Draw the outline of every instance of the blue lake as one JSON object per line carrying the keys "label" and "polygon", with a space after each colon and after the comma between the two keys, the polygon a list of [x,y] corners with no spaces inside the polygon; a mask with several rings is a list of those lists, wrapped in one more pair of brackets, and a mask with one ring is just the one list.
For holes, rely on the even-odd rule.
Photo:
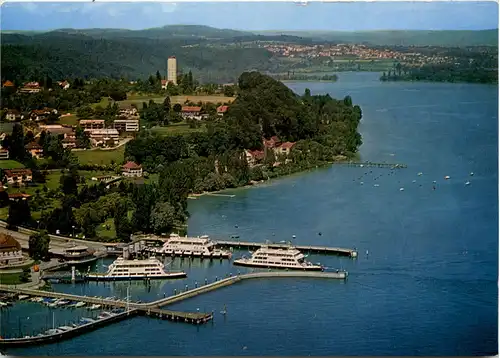
{"label": "blue lake", "polygon": [[[341,73],[337,83],[286,83],[299,94],[308,86],[313,94],[328,93],[336,99],[350,94],[354,103],[361,105],[363,116],[360,129],[363,137],[362,160],[408,164],[408,168],[399,170],[334,166],[275,180],[256,187],[229,191],[234,197],[205,196],[190,202],[189,235],[209,234],[216,240],[239,234],[242,241],[289,240],[299,243],[357,248],[360,254],[357,260],[332,256],[310,256],[312,262],[320,261],[330,267],[349,270],[349,278],[346,282],[300,279],[275,279],[244,282],[168,307],[179,310],[216,311],[214,323],[198,327],[145,318],[134,318],[58,344],[7,351],[14,355],[487,355],[497,353],[498,312],[498,90],[496,86],[464,84],[402,83],[380,83],[375,73]],[[227,261],[213,263],[175,260],[171,266],[186,270],[189,276],[186,280],[156,283],[149,288],[140,283],[132,285],[131,296],[145,301],[171,294],[173,290],[238,271]],[[32,304],[19,304],[2,315],[2,333],[35,328],[27,319],[38,320],[40,330],[53,321],[48,310]],[[126,284],[55,285],[53,289],[80,294],[126,296]],[[68,320],[67,311],[60,310],[56,318],[61,325]],[[225,304],[228,312],[226,318],[218,313]]]}

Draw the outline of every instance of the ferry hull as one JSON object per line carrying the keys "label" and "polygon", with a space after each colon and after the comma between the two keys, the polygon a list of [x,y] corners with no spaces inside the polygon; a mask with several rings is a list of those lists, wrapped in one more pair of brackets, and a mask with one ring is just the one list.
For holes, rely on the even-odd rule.
{"label": "ferry hull", "polygon": [[137,280],[152,279],[150,280],[167,279],[177,279],[186,278],[187,274],[184,272],[180,272],[178,273],[171,273],[163,275],[151,276],[115,276],[93,275],[91,274],[86,276],[86,280],[91,281],[118,281]]}
{"label": "ferry hull", "polygon": [[287,270],[300,271],[323,271],[323,268],[318,266],[313,266],[300,268],[296,267],[286,267],[269,265],[252,263],[245,262],[237,260],[236,259],[233,263],[234,265],[241,266],[258,268],[273,269]]}

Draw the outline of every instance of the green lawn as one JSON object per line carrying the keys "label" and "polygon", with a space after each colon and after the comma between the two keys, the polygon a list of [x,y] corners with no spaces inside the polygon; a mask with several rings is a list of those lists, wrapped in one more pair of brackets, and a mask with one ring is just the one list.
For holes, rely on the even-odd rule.
{"label": "green lawn", "polygon": [[5,285],[11,285],[20,284],[22,283],[20,279],[20,277],[21,273],[7,273],[3,274],[0,274],[0,284]]}
{"label": "green lawn", "polygon": [[114,150],[95,150],[75,151],[72,152],[77,156],[80,163],[83,164],[93,164],[106,165],[110,164],[113,159],[115,163],[120,163],[123,161],[124,157],[125,146],[122,146]]}
{"label": "green lawn", "polygon": [[62,117],[60,118],[59,123],[63,125],[77,125],[79,122],[79,120],[76,114],[71,114],[73,115]]}
{"label": "green lawn", "polygon": [[155,127],[151,128],[151,131],[160,135],[165,136],[172,135],[181,134],[204,131],[206,129],[203,125],[199,128],[190,128],[188,124],[184,122],[179,122],[181,123],[177,123],[162,127]]}
{"label": "green lawn", "polygon": [[0,160],[0,169],[9,169],[24,168],[24,165],[21,163],[14,160]]}
{"label": "green lawn", "polygon": [[[116,237],[116,233],[114,223],[114,218],[110,218],[105,221],[105,222],[98,225],[97,225],[96,229],[96,233],[98,237],[105,239],[108,241]],[[109,230],[107,227],[105,226],[109,226]]]}

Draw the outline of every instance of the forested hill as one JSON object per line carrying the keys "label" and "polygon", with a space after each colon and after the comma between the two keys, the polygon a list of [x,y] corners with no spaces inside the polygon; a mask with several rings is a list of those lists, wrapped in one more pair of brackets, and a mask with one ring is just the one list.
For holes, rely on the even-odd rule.
{"label": "forested hill", "polygon": [[81,34],[57,31],[30,36],[15,34],[2,34],[2,55],[1,67],[2,79],[17,80],[24,80],[45,75],[58,79],[79,77],[84,78],[109,77],[118,78],[123,77],[133,80],[146,77],[158,70],[166,74],[168,56],[175,55],[183,68],[190,68],[200,81],[233,82],[240,73],[249,70],[267,70],[273,66],[272,56],[267,50],[258,48],[231,48],[227,49],[205,46],[196,39],[182,39],[164,40],[141,38],[104,39]]}

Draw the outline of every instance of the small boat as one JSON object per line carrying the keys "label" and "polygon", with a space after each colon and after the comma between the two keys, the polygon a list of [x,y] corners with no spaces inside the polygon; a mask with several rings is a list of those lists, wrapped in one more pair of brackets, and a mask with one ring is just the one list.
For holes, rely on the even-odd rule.
{"label": "small boat", "polygon": [[58,329],[50,329],[45,332],[47,335],[51,335],[63,333],[65,331]]}
{"label": "small boat", "polygon": [[421,176],[424,174],[421,172],[420,172],[416,175]]}
{"label": "small boat", "polygon": [[30,299],[31,302],[35,302],[40,303],[38,302],[43,302],[43,298],[41,297],[35,297]]}
{"label": "small boat", "polygon": [[379,187],[381,185],[377,184],[374,184],[374,187]]}
{"label": "small boat", "polygon": [[474,176],[474,173],[472,172],[471,171],[470,176]]}
{"label": "small boat", "polygon": [[8,305],[7,303],[1,302],[0,303],[0,308],[5,307],[9,306]]}
{"label": "small boat", "polygon": [[446,180],[450,179],[450,176],[445,176],[444,179]]}
{"label": "small boat", "polygon": [[73,329],[73,327],[67,326],[60,326],[62,327],[58,327],[58,329],[64,331],[68,331]]}
{"label": "small boat", "polygon": [[403,191],[404,191],[404,188],[401,188],[398,190]]}
{"label": "small boat", "polygon": [[84,317],[80,319],[80,322],[83,324],[87,324],[95,322],[95,320],[91,318],[88,318]]}
{"label": "small boat", "polygon": [[49,307],[53,308],[58,307],[58,303],[54,302],[50,303],[49,302],[48,307]]}
{"label": "small boat", "polygon": [[468,181],[464,184],[466,185],[470,185],[470,182]]}
{"label": "small boat", "polygon": [[96,310],[100,308],[101,306],[102,305],[94,304],[88,309],[92,310]]}
{"label": "small boat", "polygon": [[85,306],[87,304],[84,302],[78,302],[76,303],[75,303],[73,307],[77,308]]}
{"label": "small boat", "polygon": [[29,295],[19,295],[18,298],[18,300],[23,300],[29,298]]}
{"label": "small boat", "polygon": [[66,305],[70,303],[70,301],[66,300],[60,300],[55,303],[59,306],[63,306]]}

